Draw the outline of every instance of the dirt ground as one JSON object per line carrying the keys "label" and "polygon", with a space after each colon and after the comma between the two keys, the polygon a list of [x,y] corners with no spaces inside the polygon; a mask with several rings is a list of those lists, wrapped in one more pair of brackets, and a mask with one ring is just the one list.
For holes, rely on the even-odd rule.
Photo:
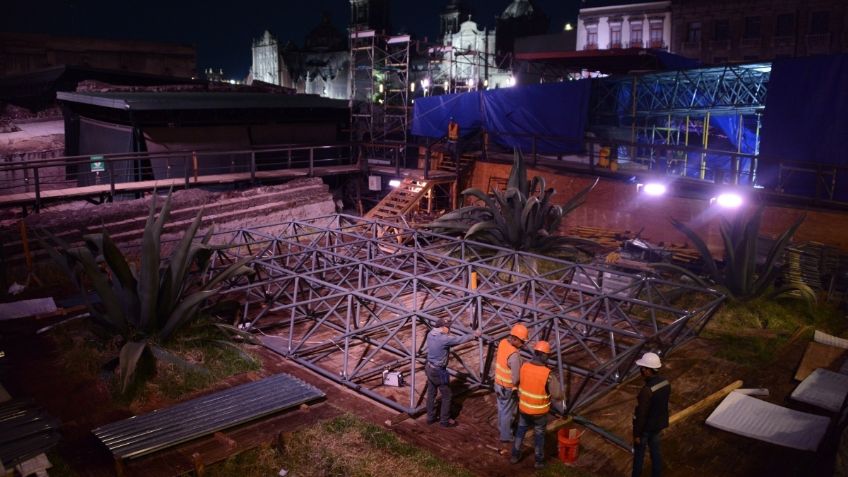
{"label": "dirt ground", "polygon": [[[201,394],[280,372],[293,374],[319,387],[327,393],[326,401],[304,410],[297,410],[230,431],[221,436],[205,439],[131,463],[128,475],[170,475],[191,470],[191,455],[199,451],[211,462],[237,450],[273,440],[279,433],[351,412],[373,423],[389,427],[401,437],[428,450],[443,459],[460,465],[480,476],[533,475],[532,458],[526,457],[520,464],[512,466],[493,449],[497,444],[495,403],[492,393],[478,392],[456,398],[455,412],[460,423],[456,428],[446,429],[426,425],[424,417],[408,418],[314,374],[264,348],[255,348],[265,364],[261,372],[237,376]],[[14,396],[29,396],[62,421],[63,440],[58,449],[61,458],[83,475],[113,475],[114,467],[109,454],[92,436],[89,429],[133,415],[129,408],[113,404],[103,383],[76,382],[64,375],[57,363],[56,351],[48,337],[5,329],[0,342],[5,352],[3,383]],[[720,475],[725,476],[766,476],[829,475],[826,456],[786,449],[733,435],[703,425],[710,409],[674,425],[662,434],[666,476]],[[768,402],[792,406],[786,399],[795,385],[791,378],[805,348],[805,342],[794,343],[771,367],[752,369],[716,357],[717,343],[700,337],[666,358],[664,374],[672,383],[671,413],[678,411],[738,379],[744,380],[746,387],[767,387],[771,392]],[[623,438],[629,438],[631,412],[640,384],[637,380],[621,386],[579,413],[596,424]],[[585,473],[603,476],[629,476],[630,454],[589,431],[583,435],[576,467]],[[554,437],[549,435],[547,446],[550,457],[556,453]],[[166,406],[168,402],[149,403],[150,408]]]}

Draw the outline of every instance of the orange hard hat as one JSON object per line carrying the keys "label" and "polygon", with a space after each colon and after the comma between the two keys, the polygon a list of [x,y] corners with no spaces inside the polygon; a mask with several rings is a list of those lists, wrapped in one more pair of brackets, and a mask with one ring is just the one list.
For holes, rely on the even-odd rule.
{"label": "orange hard hat", "polygon": [[510,334],[515,337],[523,341],[527,341],[529,334],[528,330],[526,326],[522,324],[517,324],[512,327]]}
{"label": "orange hard hat", "polygon": [[551,353],[551,349],[550,344],[546,341],[538,341],[535,346],[533,350],[548,354]]}

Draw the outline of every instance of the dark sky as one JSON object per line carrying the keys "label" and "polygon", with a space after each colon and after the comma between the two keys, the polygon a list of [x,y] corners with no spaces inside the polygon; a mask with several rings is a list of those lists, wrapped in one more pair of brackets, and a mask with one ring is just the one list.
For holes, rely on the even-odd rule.
{"label": "dark sky", "polygon": [[[258,37],[267,28],[282,41],[292,40],[301,45],[306,34],[319,23],[322,10],[331,12],[334,23],[340,28],[348,24],[349,0],[65,0],[3,0],[3,11],[0,15],[0,31],[34,32],[67,35],[179,42],[196,45],[198,52],[198,68],[221,67],[229,77],[245,77],[249,69],[251,39]],[[392,20],[395,30],[403,29],[419,37],[428,36],[434,38],[438,29],[438,15],[448,0],[394,0],[392,7]],[[567,21],[574,21],[580,0],[535,0],[537,5],[551,17],[551,30],[560,30]],[[505,9],[511,0],[467,0],[473,11],[473,19],[486,26],[494,27],[494,17]]]}

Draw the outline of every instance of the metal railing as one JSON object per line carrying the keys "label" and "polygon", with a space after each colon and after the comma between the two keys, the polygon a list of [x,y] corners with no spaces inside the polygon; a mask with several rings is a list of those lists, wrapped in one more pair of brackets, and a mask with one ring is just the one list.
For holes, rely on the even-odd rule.
{"label": "metal railing", "polygon": [[[110,199],[123,192],[135,192],[161,185],[187,188],[212,182],[227,183],[246,182],[255,183],[264,178],[273,178],[273,171],[299,170],[311,177],[319,167],[355,165],[360,156],[354,152],[357,145],[348,143],[324,145],[292,145],[221,151],[184,151],[153,153],[125,153],[60,157],[51,159],[0,164],[0,199],[16,194],[23,194],[14,205],[31,205],[37,212],[46,200],[56,200],[61,198],[47,193],[52,190],[79,188],[80,198],[102,196]],[[136,183],[139,187],[125,186]]]}

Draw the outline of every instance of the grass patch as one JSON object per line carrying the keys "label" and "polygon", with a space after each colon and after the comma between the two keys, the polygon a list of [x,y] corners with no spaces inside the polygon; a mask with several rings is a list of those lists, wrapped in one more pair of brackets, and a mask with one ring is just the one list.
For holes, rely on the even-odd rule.
{"label": "grass patch", "polygon": [[567,466],[560,461],[559,460],[549,459],[547,464],[544,469],[537,471],[535,475],[538,477],[593,477],[595,475],[576,467],[571,467]]}
{"label": "grass patch", "polygon": [[846,321],[843,313],[831,304],[822,302],[810,304],[800,300],[759,298],[748,302],[726,302],[709,323],[705,335],[720,342],[718,356],[744,365],[759,366],[770,362],[777,358],[776,353],[799,327],[806,327],[804,337],[811,337],[814,329],[818,329],[838,336],[846,334]]}
{"label": "grass patch", "polygon": [[257,448],[246,451],[228,459],[223,462],[206,468],[205,476],[210,477],[253,476],[276,476],[281,469],[286,469],[287,465],[285,460],[279,452],[269,445],[264,445]]}
{"label": "grass patch", "polygon": [[474,475],[463,469],[439,459],[428,452],[405,442],[392,433],[374,425],[365,422],[351,415],[345,415],[298,432],[286,439],[285,452],[285,461],[291,474],[299,477],[340,476],[361,477],[379,475],[393,475],[431,477],[446,476],[469,477]]}
{"label": "grass patch", "polygon": [[141,364],[138,372],[150,376],[149,380],[137,380],[129,386],[126,393],[121,393],[121,382],[118,376],[106,369],[107,365],[118,356],[119,338],[115,336],[103,335],[101,327],[89,321],[82,321],[58,327],[51,333],[60,355],[60,363],[67,374],[81,381],[99,379],[105,379],[116,402],[121,405],[140,406],[163,399],[172,400],[210,386],[230,376],[260,369],[260,363],[248,353],[236,347],[224,346],[215,341],[224,339],[216,329],[201,322],[188,327],[169,344],[168,349],[197,368],[189,371],[163,361],[151,362],[147,368]]}

